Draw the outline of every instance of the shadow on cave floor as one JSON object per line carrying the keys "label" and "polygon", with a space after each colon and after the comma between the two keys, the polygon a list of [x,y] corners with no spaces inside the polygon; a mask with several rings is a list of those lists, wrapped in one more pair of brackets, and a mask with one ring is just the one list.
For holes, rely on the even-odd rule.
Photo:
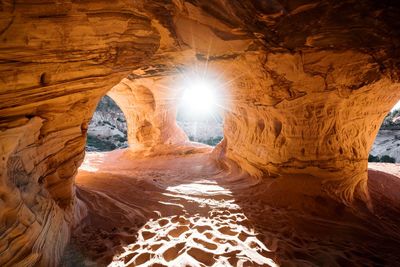
{"label": "shadow on cave floor", "polygon": [[[398,225],[395,221],[399,214],[398,210],[387,210],[394,215],[387,218],[375,216],[365,210],[355,210],[319,196],[302,194],[298,189],[308,183],[298,184],[299,178],[266,178],[261,181],[250,178],[232,167],[228,172],[220,169],[211,159],[209,153],[188,154],[183,156],[161,156],[134,160],[127,149],[106,153],[89,153],[76,179],[78,198],[88,206],[88,215],[73,232],[72,240],[65,253],[62,266],[273,266],[277,265],[308,266],[395,266],[400,260],[400,247]],[[302,180],[313,179],[304,176]]]}

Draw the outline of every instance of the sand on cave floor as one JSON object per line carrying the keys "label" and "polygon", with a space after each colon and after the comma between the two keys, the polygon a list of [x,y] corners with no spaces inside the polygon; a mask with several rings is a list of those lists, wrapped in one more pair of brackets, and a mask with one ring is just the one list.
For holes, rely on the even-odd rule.
{"label": "sand on cave floor", "polygon": [[[361,202],[351,209],[319,194],[317,189],[311,188],[304,194],[304,187],[312,187],[313,177],[283,177],[258,180],[247,176],[234,167],[223,170],[210,158],[210,150],[205,149],[198,153],[184,153],[179,156],[155,156],[138,159],[137,155],[128,150],[118,150],[106,153],[88,153],[76,179],[78,198],[88,206],[88,215],[73,232],[72,240],[63,258],[63,266],[281,266],[397,266],[400,261],[400,210],[399,205],[400,181],[398,177],[374,170],[370,171],[370,190],[376,213],[370,213]],[[391,194],[382,194],[389,186]]]}

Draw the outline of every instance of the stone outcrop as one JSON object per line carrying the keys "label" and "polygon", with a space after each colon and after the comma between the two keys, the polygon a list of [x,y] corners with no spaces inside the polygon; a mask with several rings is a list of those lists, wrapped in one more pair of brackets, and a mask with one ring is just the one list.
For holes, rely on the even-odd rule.
{"label": "stone outcrop", "polygon": [[375,140],[372,148],[370,152],[369,158],[370,162],[400,162],[400,138],[397,130],[386,130],[380,129]]}
{"label": "stone outcrop", "polygon": [[[385,115],[400,97],[399,83],[395,83],[386,75],[380,72],[378,65],[371,56],[355,52],[314,52],[297,53],[277,53],[266,55],[248,55],[244,58],[237,59],[238,64],[231,67],[233,76],[242,74],[242,78],[237,79],[230,91],[237,104],[231,107],[232,112],[225,116],[225,143],[226,155],[251,173],[261,176],[265,172],[277,175],[287,173],[293,174],[301,173],[314,175],[322,184],[323,189],[347,203],[351,202],[354,192],[360,188],[360,193],[366,193],[368,153]],[[249,68],[252,72],[244,72]]]}
{"label": "stone outcrop", "polygon": [[84,156],[84,149],[87,126],[100,97],[143,60],[153,54],[159,46],[159,35],[151,25],[151,19],[143,14],[129,1],[104,1],[75,3],[68,1],[25,1],[21,2],[3,1],[1,5],[0,48],[1,59],[0,68],[0,152],[1,156],[0,203],[0,266],[55,266],[58,261],[69,238],[69,230],[75,221],[79,220],[80,207],[74,195],[74,176]]}
{"label": "stone outcrop", "polygon": [[167,87],[166,78],[154,78],[132,79],[127,78],[122,80],[119,84],[113,87],[108,94],[118,105],[126,115],[128,130],[128,143],[130,148],[136,150],[143,150],[147,148],[157,147],[159,145],[177,145],[182,144],[188,141],[186,134],[176,125],[176,106],[177,92],[174,92]]}
{"label": "stone outcrop", "polygon": [[119,148],[128,148],[127,139],[127,128],[125,116],[117,104],[108,96],[103,96],[97,106],[88,126],[87,135],[87,140],[85,149],[87,152],[102,151],[110,151]]}
{"label": "stone outcrop", "polygon": [[74,193],[74,176],[84,156],[85,139],[88,123],[100,98],[107,93],[118,103],[127,118],[130,147],[141,148],[185,143],[187,138],[176,125],[173,101],[167,101],[168,85],[185,66],[198,64],[223,73],[226,83],[225,139],[217,148],[219,160],[229,159],[237,163],[243,170],[260,177],[265,174],[312,174],[323,191],[349,205],[355,196],[368,200],[366,189],[368,152],[385,115],[400,97],[399,68],[399,7],[391,1],[229,1],[222,0],[209,1],[38,1],[2,1],[0,7],[0,216],[0,266],[55,266],[69,237],[69,228],[85,214]]}

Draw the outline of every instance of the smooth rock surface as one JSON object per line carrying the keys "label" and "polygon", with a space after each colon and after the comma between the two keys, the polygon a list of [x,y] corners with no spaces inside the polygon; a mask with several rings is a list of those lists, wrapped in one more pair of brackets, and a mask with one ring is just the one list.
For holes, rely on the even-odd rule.
{"label": "smooth rock surface", "polygon": [[131,148],[136,151],[144,150],[150,153],[176,153],[174,146],[185,146],[187,138],[175,122],[174,97],[170,101],[170,85],[183,68],[197,64],[221,73],[226,82],[227,98],[223,142],[215,149],[214,156],[227,166],[233,161],[244,171],[259,177],[267,173],[300,175],[306,173],[313,176],[315,185],[330,196],[350,206],[355,196],[369,202],[367,190],[367,156],[376,134],[385,115],[400,97],[399,70],[399,5],[392,1],[252,1],[173,1],[165,0],[149,1],[107,0],[87,1],[2,1],[0,7],[0,266],[56,266],[70,234],[70,228],[85,215],[85,208],[75,196],[74,177],[83,159],[87,127],[99,99],[107,93],[120,105],[128,120],[128,138]]}

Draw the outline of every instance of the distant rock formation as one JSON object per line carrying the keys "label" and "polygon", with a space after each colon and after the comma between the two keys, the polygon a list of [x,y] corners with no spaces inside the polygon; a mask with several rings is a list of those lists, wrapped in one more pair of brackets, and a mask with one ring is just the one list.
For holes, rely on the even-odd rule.
{"label": "distant rock formation", "polygon": [[223,125],[222,121],[181,121],[177,120],[178,126],[183,129],[183,131],[187,134],[190,141],[202,143],[213,146],[216,146],[223,138]]}
{"label": "distant rock formation", "polygon": [[[110,151],[115,149],[128,147],[127,138],[127,125],[125,117],[123,113],[116,103],[108,96],[106,94],[100,101],[91,120],[88,128],[87,137],[86,151],[92,152],[95,151]],[[223,123],[221,117],[204,120],[192,120],[185,118],[181,118],[178,114],[177,121],[178,126],[185,132],[191,142],[192,141],[202,143],[213,146],[217,145],[223,138]]]}
{"label": "distant rock formation", "polygon": [[127,141],[127,125],[125,117],[121,110],[109,96],[104,96],[100,101],[91,120],[88,128],[87,137],[86,151],[92,152],[95,151],[110,151],[119,148],[125,148],[128,146]]}
{"label": "distant rock formation", "polygon": [[394,110],[389,113],[385,118],[382,124],[375,140],[372,148],[370,154],[369,161],[374,162],[400,162],[400,122],[399,117],[400,110]]}

